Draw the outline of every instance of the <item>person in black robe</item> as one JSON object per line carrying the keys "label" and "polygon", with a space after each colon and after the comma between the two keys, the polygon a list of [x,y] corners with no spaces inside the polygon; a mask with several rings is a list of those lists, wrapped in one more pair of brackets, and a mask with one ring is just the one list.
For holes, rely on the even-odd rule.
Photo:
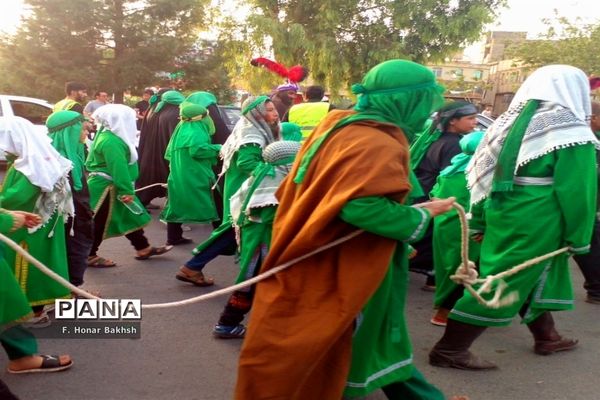
{"label": "person in black robe", "polygon": [[[169,89],[160,89],[156,99],[151,99],[151,105],[143,121],[138,150],[140,172],[136,184],[136,188],[140,188],[157,183],[166,183],[169,173],[169,164],[164,158],[165,151],[168,145],[171,136],[179,120],[179,105],[185,98],[180,92]],[[167,192],[165,187],[156,186],[139,192],[138,197],[144,206],[148,206],[151,200],[157,197],[165,197]]]}

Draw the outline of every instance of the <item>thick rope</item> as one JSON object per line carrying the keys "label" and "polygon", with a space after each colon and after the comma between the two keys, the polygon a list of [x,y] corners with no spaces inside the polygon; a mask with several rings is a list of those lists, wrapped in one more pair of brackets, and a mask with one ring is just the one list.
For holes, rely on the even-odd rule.
{"label": "thick rope", "polygon": [[[277,266],[255,277],[235,285],[205,294],[184,300],[172,302],[155,304],[143,304],[142,309],[152,309],[167,308],[186,305],[210,299],[226,294],[228,294],[243,288],[248,287],[277,273],[301,261],[340,244],[352,239],[361,234],[364,230],[357,230],[349,234],[318,248],[315,250]],[[0,233],[0,240],[4,242],[15,251],[20,254],[29,262],[36,266],[40,271],[77,294],[83,297],[93,299],[99,299],[99,297],[93,295],[75,286],[53,271],[36,259],[12,240],[4,235]]]}
{"label": "thick rope", "polygon": [[[449,277],[455,282],[464,286],[479,303],[490,308],[498,308],[518,301],[518,293],[512,292],[502,297],[507,286],[503,278],[513,275],[527,268],[566,252],[570,249],[566,247],[541,256],[531,259],[499,274],[488,276],[484,279],[478,278],[478,273],[475,264],[468,259],[468,248],[469,244],[468,225],[465,210],[457,203],[453,203],[453,207],[457,210],[461,224],[461,254],[462,262],[457,269],[455,274]],[[167,308],[187,305],[210,299],[248,287],[273,275],[299,262],[352,239],[361,234],[364,230],[357,230],[351,233],[320,247],[313,251],[284,263],[241,283],[202,295],[179,301],[154,304],[143,304],[142,309],[152,309]],[[91,299],[100,299],[90,293],[75,286],[37,260],[12,240],[0,233],[0,241],[4,242],[42,272],[54,280],[80,296]],[[483,299],[482,294],[491,293],[494,282],[499,282],[494,289],[492,298],[489,300]],[[478,290],[473,289],[474,284],[483,284]],[[151,186],[164,185],[162,184],[154,184],[137,190],[142,190]]]}

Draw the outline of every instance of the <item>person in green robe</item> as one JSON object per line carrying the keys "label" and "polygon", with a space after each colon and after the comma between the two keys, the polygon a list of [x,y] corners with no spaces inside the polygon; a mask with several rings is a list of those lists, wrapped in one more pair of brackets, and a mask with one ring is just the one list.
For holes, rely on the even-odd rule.
{"label": "person in green robe", "polygon": [[[434,266],[436,287],[434,301],[434,307],[437,311],[430,321],[433,325],[445,326],[448,314],[462,294],[463,287],[453,282],[450,278],[462,261],[461,256],[461,226],[457,211],[453,210],[434,220],[433,238]],[[468,163],[484,135],[483,131],[476,131],[462,137],[460,141],[462,153],[452,157],[452,164],[442,171],[429,195],[434,198],[442,198],[455,197],[457,203],[467,210],[469,209],[469,192],[467,185],[465,171]],[[471,261],[477,262],[479,255],[480,243],[471,240],[469,246],[469,257]]]}
{"label": "person in green robe", "polygon": [[[477,122],[476,117],[477,109],[473,104],[463,101],[454,101],[445,104],[438,112],[431,126],[415,140],[410,147],[411,157],[411,168],[419,182],[423,194],[421,198],[413,197],[412,202],[416,204],[428,200],[431,191],[441,171],[450,165],[452,157],[462,152],[459,143],[461,136],[474,130]],[[412,244],[416,251],[416,256],[410,259],[410,271],[425,274],[427,278],[422,290],[433,291],[435,287],[433,268],[434,264],[432,239],[433,235],[433,225],[430,225],[428,230],[422,239]]]}
{"label": "person in green robe", "polygon": [[[37,341],[34,335],[21,324],[34,314],[31,306],[4,257],[6,247],[3,243],[0,247],[0,342],[5,350],[9,359],[7,372],[15,374],[62,371],[71,367],[73,363],[69,355],[38,355]],[[11,211],[0,209],[0,234],[10,234],[19,230],[32,229],[41,223],[42,219],[38,215],[22,211]],[[9,400],[8,394],[0,388],[0,398]]]}
{"label": "person in green robe", "polygon": [[[596,188],[595,147],[599,144],[587,122],[591,113],[589,82],[584,72],[574,67],[563,65],[553,65],[540,68],[531,74],[517,92],[508,110],[497,119],[489,129],[468,166],[467,176],[474,216],[469,227],[483,236],[480,260],[480,276],[485,277],[505,271],[521,263],[567,246],[571,255],[588,252],[596,210]],[[483,360],[469,352],[470,345],[489,326],[507,326],[518,313],[533,335],[535,354],[546,355],[575,348],[578,341],[562,337],[557,331],[550,311],[573,309],[573,291],[568,263],[569,253],[563,253],[503,279],[506,286],[504,292],[509,300],[497,308],[490,308],[480,304],[467,290],[451,311],[444,334],[429,354],[429,362],[434,366],[476,370],[496,368],[493,363]],[[475,215],[478,209],[483,216]]]}
{"label": "person in green robe", "polygon": [[248,98],[242,106],[242,116],[236,125],[232,133],[221,149],[220,154],[223,161],[223,168],[219,178],[224,176],[223,211],[223,222],[211,235],[207,240],[193,250],[194,257],[186,262],[180,269],[176,275],[176,279],[199,286],[209,286],[214,284],[214,280],[204,276],[202,270],[209,261],[222,254],[232,254],[235,250],[235,238],[230,211],[229,200],[262,160],[262,150],[268,145],[280,139],[280,129],[279,118],[276,108],[267,96],[261,96]]}
{"label": "person in green robe", "polygon": [[[299,125],[289,123],[282,123],[282,137],[295,137],[295,141],[285,140],[277,141],[267,146],[263,151],[263,157],[264,161],[257,166],[251,175],[231,198],[231,213],[235,228],[238,233],[238,244],[240,272],[235,283],[243,282],[257,275],[261,265],[267,254],[270,246],[273,221],[276,213],[278,201],[274,194],[280,184],[290,171],[292,164],[301,145],[302,135]],[[218,338],[243,338],[246,329],[242,322],[245,315],[250,311],[255,285],[233,292],[213,330],[213,335]]]}
{"label": "person in green robe", "polygon": [[91,207],[94,212],[94,242],[89,255],[90,259],[97,257],[97,252],[104,239],[125,235],[136,251],[135,259],[142,260],[166,253],[172,246],[152,247],[142,230],[152,219],[135,194],[134,183],[138,174],[135,140],[137,133],[135,111],[127,106],[118,104],[110,104],[101,107],[93,113],[93,118],[99,127],[85,165],[89,173],[88,180]]}
{"label": "person in green robe", "polygon": [[[33,228],[17,230],[7,235],[34,257],[65,279],[69,279],[68,273],[64,226],[65,218],[73,215],[73,205],[68,177],[73,164],[63,157],[53,148],[49,137],[37,131],[33,124],[27,120],[19,117],[0,117],[0,150],[6,154],[9,165],[0,193],[0,204],[4,209],[31,212],[41,216],[41,223]],[[41,272],[13,250],[6,248],[5,257],[36,315],[30,322],[40,327],[48,325],[50,321],[43,310],[44,305],[53,304],[56,298],[70,298],[70,291]]]}
{"label": "person in green robe", "polygon": [[211,138],[215,131],[213,122],[205,107],[192,103],[183,102],[180,106],[180,115],[181,121],[176,127],[165,152],[165,159],[169,161],[170,167],[170,173],[168,179],[168,197],[167,202],[160,216],[161,220],[174,223],[191,223],[206,224],[218,219],[215,203],[212,194],[212,188],[216,181],[212,167],[216,162],[221,145],[212,145]]}
{"label": "person in green robe", "polygon": [[261,268],[261,273],[307,254],[360,229],[364,231],[358,236],[295,264],[271,278],[258,283],[252,311],[240,358],[235,398],[328,399],[365,396],[381,387],[389,399],[406,398],[436,400],[445,398],[441,392],[426,381],[413,365],[412,351],[403,309],[408,285],[408,257],[407,242],[420,237],[433,217],[449,210],[454,199],[432,201],[419,208],[403,204],[410,190],[408,142],[430,114],[443,104],[443,88],[438,85],[432,72],[424,66],[405,60],[389,60],[374,67],[365,76],[361,84],[351,86],[358,99],[355,110],[332,110],[315,129],[303,145],[290,173],[276,193],[279,202],[269,254]]}

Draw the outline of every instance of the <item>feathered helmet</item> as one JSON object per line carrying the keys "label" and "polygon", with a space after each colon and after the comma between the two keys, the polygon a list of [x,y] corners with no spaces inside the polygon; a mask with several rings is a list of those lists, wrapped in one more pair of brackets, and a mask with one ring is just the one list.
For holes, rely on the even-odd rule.
{"label": "feathered helmet", "polygon": [[292,90],[297,91],[299,88],[298,83],[303,81],[307,77],[309,72],[308,69],[299,65],[294,66],[288,69],[281,64],[263,57],[259,57],[251,60],[251,65],[256,66],[263,67],[272,72],[273,72],[286,79],[286,83],[278,86],[276,91],[283,91]]}

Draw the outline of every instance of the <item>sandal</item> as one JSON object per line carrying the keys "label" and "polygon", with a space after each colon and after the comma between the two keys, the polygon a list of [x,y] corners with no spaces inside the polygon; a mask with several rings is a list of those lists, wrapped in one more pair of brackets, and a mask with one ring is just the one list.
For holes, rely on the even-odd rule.
{"label": "sandal", "polygon": [[42,311],[42,313],[38,315],[31,318],[23,323],[23,327],[30,329],[36,329],[43,328],[47,327],[51,325],[51,319],[46,311]]}
{"label": "sandal", "polygon": [[37,368],[32,368],[20,370],[13,370],[7,367],[7,372],[13,374],[38,373],[51,372],[55,372],[62,371],[68,369],[73,365],[73,361],[71,360],[66,364],[60,365],[60,356],[56,355],[40,355],[43,359],[41,366]]}
{"label": "sandal", "polygon": [[109,268],[114,267],[117,265],[114,261],[98,256],[88,257],[88,267],[97,268]]}
{"label": "sandal", "polygon": [[189,274],[181,270],[176,274],[176,279],[184,282],[191,283],[196,286],[205,287],[214,285],[214,278],[206,278],[202,272],[198,272],[193,274]]}
{"label": "sandal", "polygon": [[170,245],[166,245],[168,246],[155,247],[151,247],[149,252],[143,255],[134,256],[136,260],[146,260],[150,258],[151,257],[161,255],[166,253],[174,247]]}

